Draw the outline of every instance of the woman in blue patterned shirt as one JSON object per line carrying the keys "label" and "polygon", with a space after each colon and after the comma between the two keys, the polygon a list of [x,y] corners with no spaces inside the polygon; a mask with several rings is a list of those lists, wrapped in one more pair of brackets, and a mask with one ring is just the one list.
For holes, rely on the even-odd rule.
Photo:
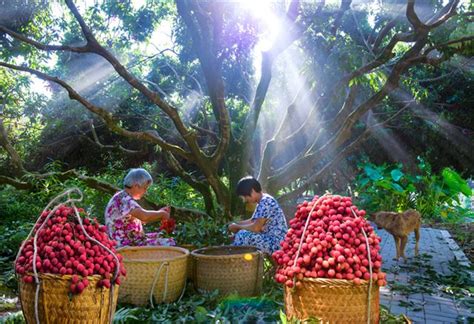
{"label": "woman in blue patterned shirt", "polygon": [[229,225],[228,229],[235,234],[233,245],[249,245],[257,247],[266,253],[271,254],[280,248],[280,242],[284,239],[288,229],[285,217],[283,211],[276,200],[271,196],[263,192],[260,183],[254,178],[250,176],[241,179],[237,185],[236,192],[242,199],[246,203],[257,203],[256,208],[251,218],[243,221],[233,223]]}

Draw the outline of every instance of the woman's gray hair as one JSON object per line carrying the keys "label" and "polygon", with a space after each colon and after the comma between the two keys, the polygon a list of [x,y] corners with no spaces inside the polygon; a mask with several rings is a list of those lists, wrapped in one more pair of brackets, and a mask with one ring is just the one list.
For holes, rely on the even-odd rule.
{"label": "woman's gray hair", "polygon": [[151,185],[153,182],[153,180],[151,176],[145,169],[141,168],[133,168],[135,169],[131,169],[124,179],[123,183],[126,188],[130,188],[134,185],[143,186],[147,184]]}

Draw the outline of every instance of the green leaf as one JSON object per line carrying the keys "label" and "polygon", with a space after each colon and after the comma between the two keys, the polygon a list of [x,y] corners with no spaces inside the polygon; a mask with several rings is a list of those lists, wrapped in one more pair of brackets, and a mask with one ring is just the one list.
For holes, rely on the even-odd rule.
{"label": "green leaf", "polygon": [[206,308],[202,306],[197,306],[195,310],[195,317],[197,322],[199,322],[203,323],[207,321],[207,314],[208,312]]}
{"label": "green leaf", "polygon": [[472,191],[468,184],[467,183],[458,173],[453,170],[450,169],[450,168],[446,168],[442,170],[442,175],[446,184],[448,185],[450,189],[456,193],[462,193],[467,196],[469,197],[472,195]]}
{"label": "green leaf", "polygon": [[404,175],[404,174],[401,170],[397,169],[395,169],[391,171],[391,176],[394,181],[398,182]]}
{"label": "green leaf", "polygon": [[360,186],[363,187],[369,183],[370,179],[368,178],[363,178],[360,182]]}
{"label": "green leaf", "polygon": [[280,311],[280,319],[282,324],[287,324],[287,318],[285,313],[281,310]]}
{"label": "green leaf", "polygon": [[388,190],[392,189],[391,182],[384,180],[380,180],[382,181],[377,181],[377,185],[383,188]]}
{"label": "green leaf", "polygon": [[375,181],[383,179],[383,176],[380,171],[370,166],[365,166],[364,169],[365,173],[369,176],[370,179]]}
{"label": "green leaf", "polygon": [[396,190],[396,191],[401,193],[405,191],[404,190],[399,184],[395,183],[391,183],[392,188]]}

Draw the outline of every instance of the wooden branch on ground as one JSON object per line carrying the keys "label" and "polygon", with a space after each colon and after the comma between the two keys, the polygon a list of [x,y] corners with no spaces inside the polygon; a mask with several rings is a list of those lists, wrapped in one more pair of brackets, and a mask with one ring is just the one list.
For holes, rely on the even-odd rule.
{"label": "wooden branch on ground", "polygon": [[4,184],[13,186],[14,187],[17,189],[22,190],[29,190],[33,188],[33,186],[31,183],[19,180],[11,177],[0,175],[0,185],[4,185]]}

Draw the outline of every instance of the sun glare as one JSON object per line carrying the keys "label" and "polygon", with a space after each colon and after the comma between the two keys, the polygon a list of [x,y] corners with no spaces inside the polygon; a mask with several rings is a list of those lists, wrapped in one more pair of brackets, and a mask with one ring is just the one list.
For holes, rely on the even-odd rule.
{"label": "sun glare", "polygon": [[257,51],[264,51],[269,50],[276,38],[282,26],[282,18],[278,16],[275,12],[274,7],[276,3],[275,1],[267,0],[261,0],[257,1],[253,0],[240,0],[239,3],[241,8],[255,18],[258,22],[262,24],[262,33],[258,42],[257,47]]}

